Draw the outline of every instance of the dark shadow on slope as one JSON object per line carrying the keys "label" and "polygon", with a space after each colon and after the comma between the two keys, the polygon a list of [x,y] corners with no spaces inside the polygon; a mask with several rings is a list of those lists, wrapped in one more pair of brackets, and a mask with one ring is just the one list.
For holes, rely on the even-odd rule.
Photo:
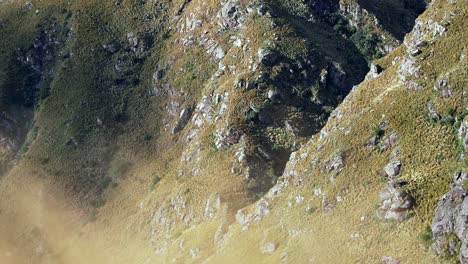
{"label": "dark shadow on slope", "polygon": [[384,0],[380,1],[366,0],[359,0],[358,3],[365,9],[374,15],[378,19],[382,26],[396,38],[402,40],[407,33],[410,32],[415,23],[415,20],[426,8],[427,3],[423,0]]}
{"label": "dark shadow on slope", "polygon": [[[277,129],[292,134],[296,137],[305,139],[319,132],[325,124],[331,111],[341,102],[356,84],[361,83],[368,71],[368,63],[365,57],[353,43],[334,30],[331,26],[319,20],[312,22],[306,18],[291,14],[290,10],[282,8],[282,4],[273,4],[269,7],[278,26],[286,26],[294,30],[286,36],[282,36],[277,45],[271,52],[271,59],[262,66],[263,77],[257,82],[258,90],[269,94],[269,102],[251,122],[248,134],[255,135],[253,141],[259,146],[249,155],[250,177],[256,180],[251,189],[256,195],[260,195],[271,188],[284,171],[287,162],[292,151],[296,150],[300,146],[288,145],[277,145],[271,138],[271,131]],[[290,56],[290,39],[303,39],[306,49],[300,55]],[[326,6],[314,6],[314,8],[334,8]]]}

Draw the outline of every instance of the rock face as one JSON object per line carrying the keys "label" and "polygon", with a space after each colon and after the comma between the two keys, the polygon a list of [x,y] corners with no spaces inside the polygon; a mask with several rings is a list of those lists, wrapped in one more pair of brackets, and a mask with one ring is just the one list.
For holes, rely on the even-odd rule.
{"label": "rock face", "polygon": [[439,201],[431,227],[434,239],[433,248],[438,255],[454,255],[459,254],[460,263],[468,263],[468,252],[467,248],[468,238],[468,191],[467,187],[468,183],[468,173],[461,171],[455,174],[452,186],[449,192],[444,195]]}

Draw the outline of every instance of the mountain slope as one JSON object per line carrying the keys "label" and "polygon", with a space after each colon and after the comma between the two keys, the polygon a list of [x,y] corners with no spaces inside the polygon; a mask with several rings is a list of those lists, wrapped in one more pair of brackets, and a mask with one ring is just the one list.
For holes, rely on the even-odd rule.
{"label": "mountain slope", "polygon": [[[8,262],[59,263],[220,263],[246,261],[250,263],[320,263],[377,262],[387,255],[407,263],[432,263],[450,261],[436,256],[428,248],[433,241],[425,226],[430,226],[439,198],[448,190],[454,174],[466,170],[465,116],[467,112],[465,43],[466,2],[460,1],[434,1],[414,24],[412,20],[426,8],[421,1],[283,1],[181,1],[85,1],[73,4],[63,1],[2,1],[0,21],[2,58],[0,81],[1,158],[4,175],[0,182],[0,221],[5,238],[0,241],[0,251]],[[369,69],[369,61],[390,51],[389,55],[376,61]],[[404,18],[405,24],[396,23],[395,18]],[[413,25],[413,31],[399,45]]]}

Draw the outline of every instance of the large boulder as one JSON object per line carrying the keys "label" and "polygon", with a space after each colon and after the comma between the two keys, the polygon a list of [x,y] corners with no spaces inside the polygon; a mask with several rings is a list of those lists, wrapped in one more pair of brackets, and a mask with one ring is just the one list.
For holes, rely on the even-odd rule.
{"label": "large boulder", "polygon": [[415,199],[411,195],[401,188],[400,184],[393,184],[388,186],[380,192],[380,206],[377,212],[377,216],[382,219],[387,221],[394,220],[399,222],[403,221],[408,218],[409,214],[416,204]]}

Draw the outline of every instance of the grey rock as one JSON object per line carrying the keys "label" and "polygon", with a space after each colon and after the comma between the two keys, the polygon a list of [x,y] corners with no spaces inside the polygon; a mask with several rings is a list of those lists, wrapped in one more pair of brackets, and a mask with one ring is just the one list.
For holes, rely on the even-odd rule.
{"label": "grey rock", "polygon": [[257,204],[256,209],[256,213],[259,215],[265,215],[269,214],[270,211],[269,206],[270,206],[269,202],[265,199],[263,197]]}
{"label": "grey rock", "polygon": [[448,81],[446,80],[439,80],[438,83],[439,87],[442,88],[447,87],[448,85]]}
{"label": "grey rock", "polygon": [[338,151],[330,156],[330,158],[324,162],[323,163],[321,170],[322,173],[332,173],[330,180],[331,181],[333,181],[341,172],[345,165],[344,160],[344,155],[342,152]]}
{"label": "grey rock", "polygon": [[160,91],[158,88],[154,87],[148,90],[148,94],[151,96],[155,96],[159,95]]}
{"label": "grey rock", "polygon": [[408,50],[407,50],[410,55],[412,56],[416,56],[422,53],[422,52],[419,48],[415,47],[410,47],[412,48],[408,48]]}
{"label": "grey rock", "polygon": [[405,58],[403,62],[399,67],[397,71],[398,76],[401,82],[402,83],[415,90],[419,89],[420,85],[411,80],[409,80],[413,77],[416,78],[420,78],[422,74],[421,71],[421,66],[419,65],[412,59]]}
{"label": "grey rock", "polygon": [[220,60],[220,59],[224,58],[225,54],[225,53],[221,46],[217,46],[215,50],[214,49],[214,54],[216,58]]}
{"label": "grey rock", "polygon": [[64,144],[67,146],[71,146],[78,147],[78,141],[73,137],[72,137]]}
{"label": "grey rock", "polygon": [[402,165],[401,161],[395,161],[388,164],[384,167],[384,170],[389,180],[393,180],[394,178],[400,174],[401,167]]}
{"label": "grey rock", "polygon": [[395,133],[391,133],[390,135],[386,136],[381,140],[383,144],[381,144],[380,149],[381,151],[385,151],[389,149],[389,148],[393,148],[397,146],[398,146],[398,135]]}

